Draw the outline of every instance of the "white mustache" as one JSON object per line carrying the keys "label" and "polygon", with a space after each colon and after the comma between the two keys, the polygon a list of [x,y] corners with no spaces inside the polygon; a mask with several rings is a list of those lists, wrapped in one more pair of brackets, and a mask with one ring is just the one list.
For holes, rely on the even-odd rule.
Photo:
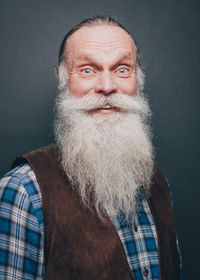
{"label": "white mustache", "polygon": [[128,96],[127,94],[121,93],[116,93],[118,94],[114,94],[107,96],[102,95],[98,94],[88,94],[80,98],[75,97],[71,96],[63,96],[66,102],[69,109],[71,108],[74,110],[76,110],[88,112],[92,110],[105,107],[107,104],[111,107],[119,109],[119,111],[124,112],[131,112],[139,115],[142,116],[150,117],[151,114],[148,103],[145,99],[144,97],[136,96]]}

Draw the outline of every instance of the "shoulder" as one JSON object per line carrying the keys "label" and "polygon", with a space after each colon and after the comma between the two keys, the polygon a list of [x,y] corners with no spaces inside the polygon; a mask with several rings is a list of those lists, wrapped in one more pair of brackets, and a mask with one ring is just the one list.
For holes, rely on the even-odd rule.
{"label": "shoulder", "polygon": [[21,164],[10,171],[0,180],[0,192],[1,210],[2,212],[7,211],[14,213],[16,209],[19,213],[19,209],[21,209],[22,217],[24,214],[24,219],[28,215],[35,216],[42,232],[44,231],[43,226],[42,201],[40,190],[36,177],[33,171],[28,163],[24,163],[26,164]]}
{"label": "shoulder", "polygon": [[159,167],[155,164],[154,167],[152,180],[150,190],[149,196],[149,200],[151,204],[157,204],[158,200],[160,205],[168,205],[168,207],[171,206],[171,194],[169,186],[168,181],[164,175],[163,174]]}
{"label": "shoulder", "polygon": [[169,193],[169,186],[167,178],[165,176],[161,170],[156,163],[155,165],[154,163],[153,171],[152,184],[152,188],[155,188],[159,190],[160,191]]}

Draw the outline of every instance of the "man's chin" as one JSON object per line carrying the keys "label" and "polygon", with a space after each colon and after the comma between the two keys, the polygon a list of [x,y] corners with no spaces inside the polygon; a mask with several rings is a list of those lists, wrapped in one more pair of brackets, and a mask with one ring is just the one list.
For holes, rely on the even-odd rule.
{"label": "man's chin", "polygon": [[105,128],[114,128],[117,124],[119,125],[121,119],[122,122],[124,115],[118,110],[111,109],[109,110],[99,110],[98,108],[98,111],[92,113],[87,116],[90,118],[90,121],[93,126],[94,124],[93,128]]}

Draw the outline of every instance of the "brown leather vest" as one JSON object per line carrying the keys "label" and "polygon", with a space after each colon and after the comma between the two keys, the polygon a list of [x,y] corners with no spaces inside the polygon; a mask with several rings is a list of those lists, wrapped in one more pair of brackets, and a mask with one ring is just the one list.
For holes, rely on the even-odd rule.
{"label": "brown leather vest", "polygon": [[[96,215],[82,205],[78,196],[72,189],[68,180],[61,167],[56,146],[42,150],[36,151],[15,160],[12,167],[17,165],[25,160],[29,162],[35,173],[41,190],[43,208],[45,235],[45,279],[50,280],[112,280],[133,280],[133,276],[131,271],[120,239],[112,223],[109,219],[106,224],[101,222]],[[158,249],[159,259],[160,279],[165,280],[175,280],[179,279],[179,257],[176,244],[176,237],[174,221],[171,205],[170,195],[167,183],[159,168],[155,166],[154,174],[149,203],[156,227],[158,239]]]}

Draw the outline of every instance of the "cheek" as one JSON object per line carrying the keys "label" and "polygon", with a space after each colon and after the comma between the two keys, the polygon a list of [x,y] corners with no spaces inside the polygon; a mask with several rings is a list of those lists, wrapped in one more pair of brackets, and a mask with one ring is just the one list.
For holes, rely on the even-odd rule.
{"label": "cheek", "polygon": [[126,94],[130,96],[134,95],[136,93],[137,87],[136,79],[125,79],[121,82],[120,89],[121,91]]}
{"label": "cheek", "polygon": [[77,97],[81,97],[86,94],[88,93],[92,90],[93,86],[93,81],[92,81],[88,79],[72,78],[73,79],[69,79],[68,85],[70,90],[72,94],[73,95]]}

